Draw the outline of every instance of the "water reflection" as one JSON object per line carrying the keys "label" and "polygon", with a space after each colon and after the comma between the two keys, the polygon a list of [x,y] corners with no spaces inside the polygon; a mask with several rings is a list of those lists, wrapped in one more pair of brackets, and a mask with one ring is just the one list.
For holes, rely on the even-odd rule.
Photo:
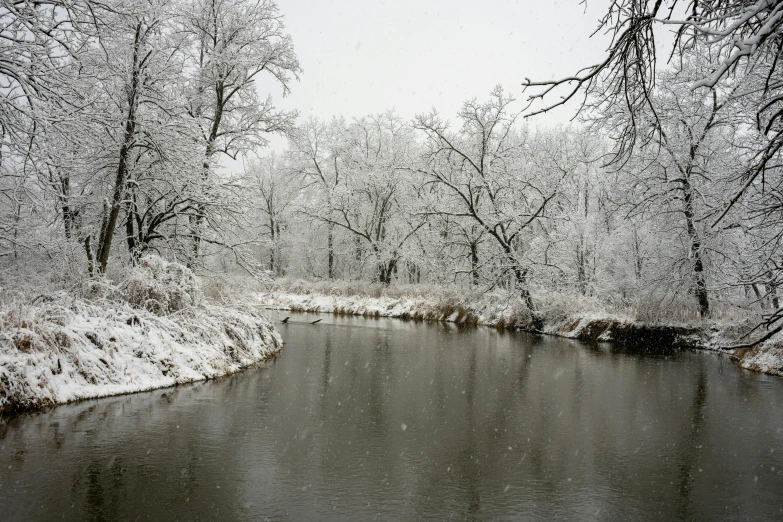
{"label": "water reflection", "polygon": [[0,425],[0,520],[86,520],[163,519],[167,520],[352,519],[487,519],[491,518],[621,520],[782,519],[783,380],[751,374],[709,354],[655,353],[641,357],[607,346],[585,346],[566,340],[397,322],[325,317],[323,324],[284,326],[287,348],[268,368],[196,385],[61,407],[46,413],[13,418]]}
{"label": "water reflection", "polygon": [[693,510],[692,487],[694,479],[695,466],[698,461],[703,447],[704,425],[704,413],[707,396],[707,384],[703,361],[699,365],[699,369],[695,392],[693,394],[690,430],[684,430],[685,439],[680,446],[680,456],[679,477],[680,481],[678,509],[679,520],[689,520],[693,518],[694,514]]}

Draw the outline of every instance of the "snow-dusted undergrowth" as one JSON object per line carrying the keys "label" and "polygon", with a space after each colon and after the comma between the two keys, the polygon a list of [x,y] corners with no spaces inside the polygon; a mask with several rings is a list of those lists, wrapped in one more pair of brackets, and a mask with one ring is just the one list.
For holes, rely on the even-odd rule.
{"label": "snow-dusted undergrowth", "polygon": [[[300,281],[276,280],[259,291],[259,300],[267,308],[312,312],[323,312],[371,317],[389,317],[416,320],[451,322],[466,325],[482,325],[505,329],[533,329],[532,316],[517,297],[505,291],[479,292],[443,288],[432,285],[405,285],[387,288],[377,285],[350,282],[312,283]],[[581,296],[558,296],[547,294],[537,297],[544,313],[546,333],[578,338],[599,321],[616,324],[633,324],[633,319],[628,316],[606,312],[597,300]],[[607,331],[600,340],[612,340]],[[593,338],[601,337],[597,332]]]}
{"label": "snow-dusted undergrowth", "polygon": [[77,292],[61,292],[35,298],[31,304],[20,303],[6,304],[0,315],[0,412],[19,411],[83,399],[134,392],[222,376],[262,361],[282,348],[281,338],[264,314],[250,305],[215,305],[204,302],[198,279],[184,266],[155,257],[147,257],[120,282],[115,284],[105,280],[86,281]]}
{"label": "snow-dusted undergrowth", "polygon": [[742,354],[738,356],[742,367],[747,369],[776,375],[783,376],[783,343],[779,340],[770,340],[761,345],[746,351]]}
{"label": "snow-dusted undergrowth", "polygon": [[[260,303],[268,308],[298,311],[449,322],[466,325],[483,325],[504,329],[532,329],[531,315],[515,297],[501,291],[486,293],[463,292],[426,285],[385,288],[364,283],[332,282],[312,283],[282,279],[268,284],[257,293]],[[745,324],[713,322],[708,325],[669,322],[652,324],[638,320],[629,313],[610,312],[596,300],[577,295],[567,296],[548,293],[536,296],[544,319],[544,333],[581,340],[619,342],[630,344],[670,344],[684,347],[710,350],[723,353],[737,360],[743,368],[783,376],[783,343],[779,340],[771,340],[751,350],[734,350],[730,348],[748,328]]]}

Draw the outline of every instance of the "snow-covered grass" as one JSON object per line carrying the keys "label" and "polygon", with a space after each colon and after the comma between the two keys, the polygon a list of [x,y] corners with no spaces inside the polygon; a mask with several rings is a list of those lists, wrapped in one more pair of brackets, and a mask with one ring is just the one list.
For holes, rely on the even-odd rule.
{"label": "snow-covered grass", "polygon": [[[260,302],[268,308],[287,309],[294,311],[323,312],[371,317],[391,317],[415,320],[450,322],[467,325],[484,325],[504,329],[533,329],[533,317],[517,296],[502,290],[485,292],[469,289],[446,288],[433,285],[402,285],[387,287],[377,284],[337,281],[312,283],[299,280],[279,279],[259,286],[258,295]],[[579,295],[565,295],[550,293],[541,293],[535,297],[545,317],[545,332],[576,337],[592,321],[610,321],[622,323],[634,323],[633,318],[627,315],[610,312],[596,299]]]}
{"label": "snow-covered grass", "polygon": [[134,392],[222,376],[261,362],[282,348],[281,338],[259,307],[247,302],[214,303],[204,298],[197,278],[184,266],[155,257],[147,257],[136,268],[128,270],[120,281],[86,280],[75,289],[24,299],[24,293],[18,290],[0,304],[0,412],[20,411],[83,399]]}
{"label": "snow-covered grass", "polygon": [[[549,292],[538,292],[534,296],[540,308],[544,323],[544,333],[581,340],[618,342],[642,345],[646,343],[669,344],[682,347],[713,350],[736,358],[742,367],[762,372],[783,375],[783,342],[773,340],[751,350],[736,350],[730,349],[751,327],[753,319],[729,306],[720,308],[717,319],[702,323],[697,320],[686,321],[687,315],[676,306],[671,317],[659,312],[652,316],[650,305],[642,306],[639,302],[623,308],[607,305],[594,298],[577,295],[566,295]],[[516,296],[500,290],[486,293],[427,285],[402,285],[386,288],[381,285],[357,282],[309,282],[298,280],[279,279],[257,286],[259,302],[267,308],[309,312],[398,318],[413,320],[451,322],[468,326],[484,325],[501,329],[533,329],[532,316]]]}
{"label": "snow-covered grass", "polygon": [[503,328],[529,323],[530,315],[524,307],[513,299],[499,293],[495,294],[473,295],[469,294],[461,295],[442,289],[434,289],[430,292],[412,293],[404,294],[399,288],[388,293],[369,295],[364,295],[352,291],[341,294],[325,294],[312,289],[309,293],[300,293],[295,290],[285,291],[278,289],[259,292],[259,300],[266,307],[296,311],[319,312],[370,317],[391,317],[414,320],[451,322],[463,325],[490,325]]}
{"label": "snow-covered grass", "polygon": [[783,376],[783,340],[778,339],[768,341],[761,345],[748,350],[738,356],[741,366],[747,369],[776,375]]}
{"label": "snow-covered grass", "polygon": [[[398,288],[377,297],[361,295],[353,292],[349,294],[325,294],[311,290],[307,293],[298,293],[293,291],[269,290],[259,292],[258,297],[261,304],[268,308],[315,313],[331,313],[341,315],[360,315],[366,317],[388,317],[419,321],[450,322],[467,326],[483,325],[503,330],[534,330],[532,315],[517,297],[505,292],[475,293],[468,291],[461,295],[454,290],[434,289],[428,292],[412,291],[406,295]],[[578,339],[612,341],[619,327],[637,324],[631,317],[610,313],[597,307],[590,299],[576,299],[569,304],[565,300],[542,302],[542,314],[544,318],[544,333]]]}

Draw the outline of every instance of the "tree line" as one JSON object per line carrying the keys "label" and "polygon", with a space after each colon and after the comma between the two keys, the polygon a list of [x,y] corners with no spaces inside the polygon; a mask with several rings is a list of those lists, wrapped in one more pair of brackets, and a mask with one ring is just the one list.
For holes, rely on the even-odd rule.
{"label": "tree line", "polygon": [[[112,4],[80,0],[41,2],[3,0],[0,57],[0,140],[0,258],[9,266],[45,256],[77,256],[92,275],[105,272],[112,258],[127,263],[152,250],[199,268],[240,266],[249,271],[315,279],[456,285],[487,290],[498,287],[510,288],[535,316],[540,307],[536,297],[547,292],[575,293],[624,306],[643,299],[656,311],[682,304],[694,318],[711,318],[719,308],[758,311],[773,334],[783,318],[777,289],[781,282],[781,217],[780,149],[783,144],[783,80],[779,63],[783,49],[783,8],[778,2],[718,0],[695,2],[622,0],[611,4],[599,27],[613,38],[604,60],[555,82],[526,80],[517,96],[498,86],[486,96],[465,101],[454,119],[431,110],[406,121],[392,111],[360,118],[300,119],[259,95],[258,80],[266,77],[285,94],[302,71],[275,3],[240,0],[138,1]],[[579,124],[546,128],[531,123],[531,117],[580,98]],[[287,135],[285,152],[257,156],[270,132]],[[655,34],[673,28],[675,45],[663,50]],[[243,158],[242,168],[219,169],[221,158]]]}
{"label": "tree line", "polygon": [[[260,97],[256,84],[263,77],[273,80],[285,95],[301,69],[277,6],[271,1],[219,0],[144,0],[97,2],[90,0],[4,0],[0,7],[0,74],[3,84],[0,100],[0,128],[2,216],[0,223],[0,256],[14,257],[80,245],[91,274],[104,273],[120,242],[125,244],[125,253],[134,259],[160,242],[193,267],[200,264],[218,248],[230,247],[244,240],[233,235],[230,225],[239,222],[236,201],[242,197],[233,178],[218,173],[219,154],[236,157],[266,144],[266,134],[290,130],[297,113],[276,109],[272,97]],[[56,221],[62,235],[52,233]]]}

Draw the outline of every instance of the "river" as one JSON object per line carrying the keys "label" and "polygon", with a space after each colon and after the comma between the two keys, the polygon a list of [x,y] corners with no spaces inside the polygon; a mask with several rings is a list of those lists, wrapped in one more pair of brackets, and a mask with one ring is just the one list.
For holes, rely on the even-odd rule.
{"label": "river", "polygon": [[291,313],[293,324],[279,325],[287,347],[265,367],[209,382],[58,407],[42,413],[22,415],[0,421],[0,520],[412,520],[416,519],[631,520],[783,520],[783,379],[744,371],[728,360],[708,353],[659,351],[646,355],[630,354],[609,345],[589,345],[558,338],[499,332],[488,328],[462,329],[449,325],[323,315],[319,325],[302,324],[317,317]]}

